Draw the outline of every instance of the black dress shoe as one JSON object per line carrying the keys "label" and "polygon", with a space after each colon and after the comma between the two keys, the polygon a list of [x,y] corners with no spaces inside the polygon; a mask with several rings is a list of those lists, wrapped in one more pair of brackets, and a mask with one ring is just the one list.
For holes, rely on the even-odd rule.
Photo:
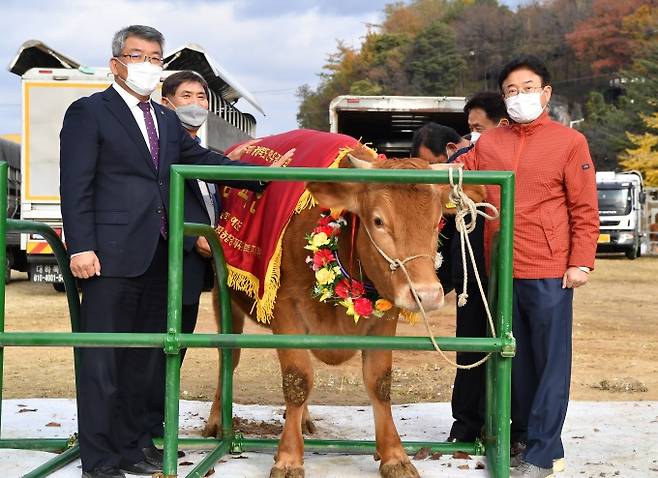
{"label": "black dress shoe", "polygon": [[[143,454],[144,453],[146,461],[156,466],[162,466],[163,462],[163,450],[159,449],[154,446],[146,448],[142,449]],[[182,458],[186,456],[184,451],[178,449],[177,454],[177,458]]]}
{"label": "black dress shoe", "polygon": [[515,456],[524,454],[525,451],[527,447],[527,443],[524,441],[513,441],[510,445],[510,456],[513,457]]}
{"label": "black dress shoe", "polygon": [[154,446],[150,446],[152,447],[143,448],[142,451],[145,457],[145,461],[157,467],[162,468],[163,464],[163,451],[159,449]]}
{"label": "black dress shoe", "polygon": [[128,464],[122,463],[120,466],[120,470],[125,473],[148,476],[158,473],[162,472],[162,466],[158,467],[146,461],[142,461],[132,464]]}
{"label": "black dress shoe", "polygon": [[92,470],[88,471],[82,473],[82,478],[126,478],[124,473],[115,467],[109,466],[99,467]]}

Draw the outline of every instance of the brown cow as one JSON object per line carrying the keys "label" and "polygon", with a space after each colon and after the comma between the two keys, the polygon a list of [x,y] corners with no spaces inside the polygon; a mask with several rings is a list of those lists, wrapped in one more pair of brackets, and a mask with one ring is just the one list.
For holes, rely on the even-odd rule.
{"label": "brown cow", "polygon": [[[354,257],[352,268],[347,267],[349,275],[364,273],[374,285],[381,296],[389,299],[396,305],[381,318],[360,319],[356,325],[344,308],[322,303],[310,296],[314,275],[305,262],[305,235],[315,228],[320,212],[319,206],[292,217],[283,239],[280,286],[271,323],[272,332],[277,334],[350,335],[395,336],[399,309],[418,311],[417,305],[402,270],[392,270],[368,237],[367,228],[373,240],[390,258],[403,260],[412,256],[421,256],[405,264],[414,286],[427,312],[443,306],[444,294],[435,272],[434,259],[437,249],[437,231],[442,211],[441,204],[447,203],[448,185],[355,183],[327,183],[317,182],[306,185],[322,207],[349,211],[360,218],[355,251],[351,251],[349,226],[342,229],[339,244],[339,256],[345,258]],[[313,350],[277,349],[281,367],[283,390],[286,408],[284,427],[270,478],[299,478],[304,476],[302,428],[313,431],[307,405],[313,382],[313,373],[310,354],[327,364],[337,365],[349,360],[356,350]],[[392,357],[391,350],[362,350],[363,378],[374,411],[376,438],[376,455],[381,459],[380,472],[384,478],[410,478],[419,476],[404,450],[392,417],[390,396]],[[428,163],[420,159],[374,160],[367,149],[353,151],[353,156],[340,165],[381,169],[429,169]],[[233,333],[242,333],[245,316],[251,308],[252,299],[233,291]],[[214,436],[221,433],[219,386],[203,436]],[[476,197],[482,199],[483,188],[477,187]],[[234,367],[239,361],[238,349],[234,354]]]}

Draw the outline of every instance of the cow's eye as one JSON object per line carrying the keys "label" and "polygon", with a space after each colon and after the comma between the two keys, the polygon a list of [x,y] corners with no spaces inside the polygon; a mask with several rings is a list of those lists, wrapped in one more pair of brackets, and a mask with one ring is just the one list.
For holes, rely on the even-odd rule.
{"label": "cow's eye", "polygon": [[375,217],[373,222],[376,227],[381,228],[384,224],[383,220],[379,217]]}

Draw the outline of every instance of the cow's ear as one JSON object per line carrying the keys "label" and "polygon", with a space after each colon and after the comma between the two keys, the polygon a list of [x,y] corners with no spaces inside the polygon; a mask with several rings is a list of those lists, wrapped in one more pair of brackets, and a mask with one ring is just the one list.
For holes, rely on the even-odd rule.
{"label": "cow's ear", "polygon": [[357,191],[363,185],[356,183],[313,182],[308,182],[306,187],[314,197],[321,207],[325,208],[343,210],[348,210],[352,212],[356,212],[357,204]]}
{"label": "cow's ear", "polygon": [[[456,209],[450,198],[451,186],[446,184],[436,184],[435,186],[438,190],[442,207],[442,213],[445,215],[453,215],[456,213]],[[482,203],[486,198],[486,188],[482,185],[476,185],[464,184],[462,187],[465,194],[476,203]]]}

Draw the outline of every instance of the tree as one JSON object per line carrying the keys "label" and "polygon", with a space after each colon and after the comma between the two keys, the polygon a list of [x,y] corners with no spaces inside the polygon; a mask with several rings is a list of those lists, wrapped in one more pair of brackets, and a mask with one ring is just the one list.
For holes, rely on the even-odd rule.
{"label": "tree", "polygon": [[585,122],[581,129],[583,134],[587,137],[591,155],[597,170],[615,170],[618,166],[618,155],[631,145],[626,134],[633,121],[625,111],[624,105],[628,102],[622,98],[618,106],[606,103],[604,97],[600,92],[594,91],[590,95],[585,107]]}
{"label": "tree", "polygon": [[362,74],[358,52],[339,42],[337,52],[330,55],[320,75],[321,81],[315,92],[309,85],[304,85],[297,89],[296,96],[301,100],[297,118],[298,125],[302,128],[307,128],[329,131],[329,105],[332,99],[337,96],[350,93],[353,84]]}
{"label": "tree", "polygon": [[613,72],[628,65],[632,56],[633,44],[632,40],[622,32],[624,17],[630,15],[647,0],[594,0],[591,17],[578,24],[574,31],[565,36],[580,59],[591,62],[594,73]]}
{"label": "tree", "polygon": [[653,186],[658,186],[658,133],[658,110],[650,116],[643,116],[643,121],[648,130],[641,134],[626,133],[633,146],[626,149],[625,153],[621,155],[621,164],[625,169],[641,171],[646,185]]}
{"label": "tree", "polygon": [[360,59],[363,65],[365,81],[375,86],[372,90],[379,90],[378,94],[398,95],[403,94],[408,90],[408,80],[403,67],[404,62],[412,42],[410,35],[399,33],[394,34],[369,32],[361,49]]}
{"label": "tree", "polygon": [[622,20],[622,35],[630,39],[632,48],[634,52],[640,52],[650,47],[655,43],[658,32],[658,3],[652,0],[651,4],[646,4],[641,6],[633,13]]}
{"label": "tree", "polygon": [[466,64],[462,56],[456,49],[454,34],[451,28],[442,22],[435,22],[418,34],[411,48],[405,63],[405,68],[411,89],[410,93],[420,95],[449,95],[454,94]]}
{"label": "tree", "polygon": [[461,13],[456,17],[453,24],[458,42],[458,50],[467,63],[463,94],[470,94],[476,91],[497,89],[497,76],[504,63],[516,54],[514,47],[517,30],[514,19],[514,13],[507,8],[483,3],[462,7]]}

